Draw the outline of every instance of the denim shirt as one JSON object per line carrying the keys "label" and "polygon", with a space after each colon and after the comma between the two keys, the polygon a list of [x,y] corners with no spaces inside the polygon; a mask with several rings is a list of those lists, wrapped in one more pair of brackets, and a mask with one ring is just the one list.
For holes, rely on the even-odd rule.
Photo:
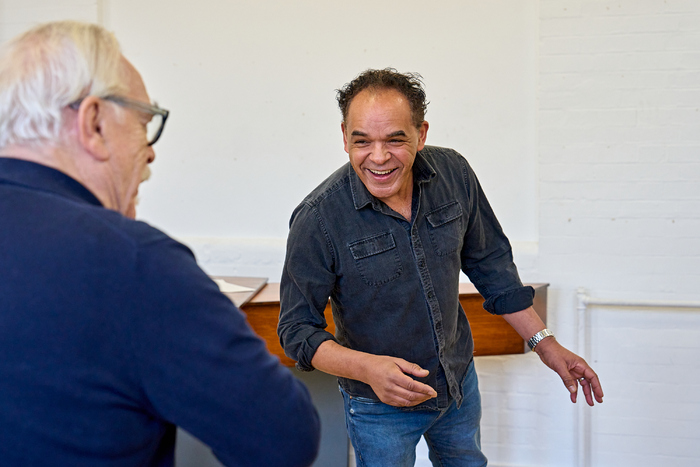
{"label": "denim shirt", "polygon": [[[340,168],[304,199],[292,214],[284,269],[281,280],[281,308],[278,331],[286,355],[295,360],[300,370],[312,371],[311,359],[322,342],[331,339],[348,348],[373,354],[400,357],[430,371],[428,377],[414,378],[435,388],[439,396],[416,406],[422,408],[444,408],[453,400],[462,404],[461,384],[473,355],[473,342],[468,321],[458,299],[459,273],[463,270],[485,298],[484,309],[495,314],[515,313],[532,305],[534,289],[522,285],[512,258],[511,248],[473,172],[464,158],[454,150],[427,146],[417,154],[413,167],[414,189],[413,215],[410,222],[369,193],[349,163]],[[340,386],[352,396],[379,400],[368,384],[339,377]],[[326,331],[327,324],[323,312],[330,297],[336,331],[335,336]]]}

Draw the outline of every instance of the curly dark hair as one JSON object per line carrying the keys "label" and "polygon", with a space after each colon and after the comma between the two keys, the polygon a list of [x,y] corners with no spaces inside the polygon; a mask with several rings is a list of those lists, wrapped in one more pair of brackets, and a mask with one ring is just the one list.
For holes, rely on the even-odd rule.
{"label": "curly dark hair", "polygon": [[422,77],[419,73],[399,73],[395,68],[386,68],[381,70],[369,69],[363,72],[340,89],[336,90],[337,94],[336,98],[345,122],[349,107],[353,98],[365,89],[379,90],[386,89],[393,89],[404,95],[408,101],[412,112],[412,121],[416,128],[420,127],[424,119],[428,104],[423,86]]}

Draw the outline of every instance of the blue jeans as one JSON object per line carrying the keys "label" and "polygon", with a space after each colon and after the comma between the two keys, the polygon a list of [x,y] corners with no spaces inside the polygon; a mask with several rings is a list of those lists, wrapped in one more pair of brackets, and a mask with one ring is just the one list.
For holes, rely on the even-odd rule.
{"label": "blue jeans", "polygon": [[415,450],[421,436],[425,436],[432,464],[437,467],[482,467],[487,465],[487,459],[481,451],[480,434],[481,404],[477,375],[472,360],[470,364],[462,386],[464,397],[462,405],[459,409],[454,401],[445,409],[437,411],[428,409],[410,410],[395,407],[366,398],[350,396],[340,388],[345,402],[346,424],[348,433],[356,454],[357,467],[412,467],[415,463]]}

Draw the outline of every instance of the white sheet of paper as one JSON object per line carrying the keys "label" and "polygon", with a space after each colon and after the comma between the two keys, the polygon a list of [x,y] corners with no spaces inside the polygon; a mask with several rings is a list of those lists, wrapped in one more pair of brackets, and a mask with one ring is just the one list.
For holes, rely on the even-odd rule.
{"label": "white sheet of paper", "polygon": [[220,291],[224,293],[250,292],[254,291],[255,289],[231,283],[226,281],[222,279],[214,279],[215,283],[219,286]]}

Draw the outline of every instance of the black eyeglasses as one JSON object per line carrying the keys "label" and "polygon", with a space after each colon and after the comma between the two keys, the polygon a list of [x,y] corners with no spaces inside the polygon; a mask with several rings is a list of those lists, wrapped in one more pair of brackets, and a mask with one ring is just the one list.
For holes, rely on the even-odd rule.
{"label": "black eyeglasses", "polygon": [[[156,105],[152,105],[130,99],[125,97],[113,95],[102,96],[101,99],[107,100],[124,107],[128,107],[151,115],[152,119],[147,124],[147,137],[148,145],[151,146],[157,142],[163,131],[167,119],[169,115],[169,111],[161,108]],[[69,105],[70,108],[77,110],[83,100],[83,98]]]}

